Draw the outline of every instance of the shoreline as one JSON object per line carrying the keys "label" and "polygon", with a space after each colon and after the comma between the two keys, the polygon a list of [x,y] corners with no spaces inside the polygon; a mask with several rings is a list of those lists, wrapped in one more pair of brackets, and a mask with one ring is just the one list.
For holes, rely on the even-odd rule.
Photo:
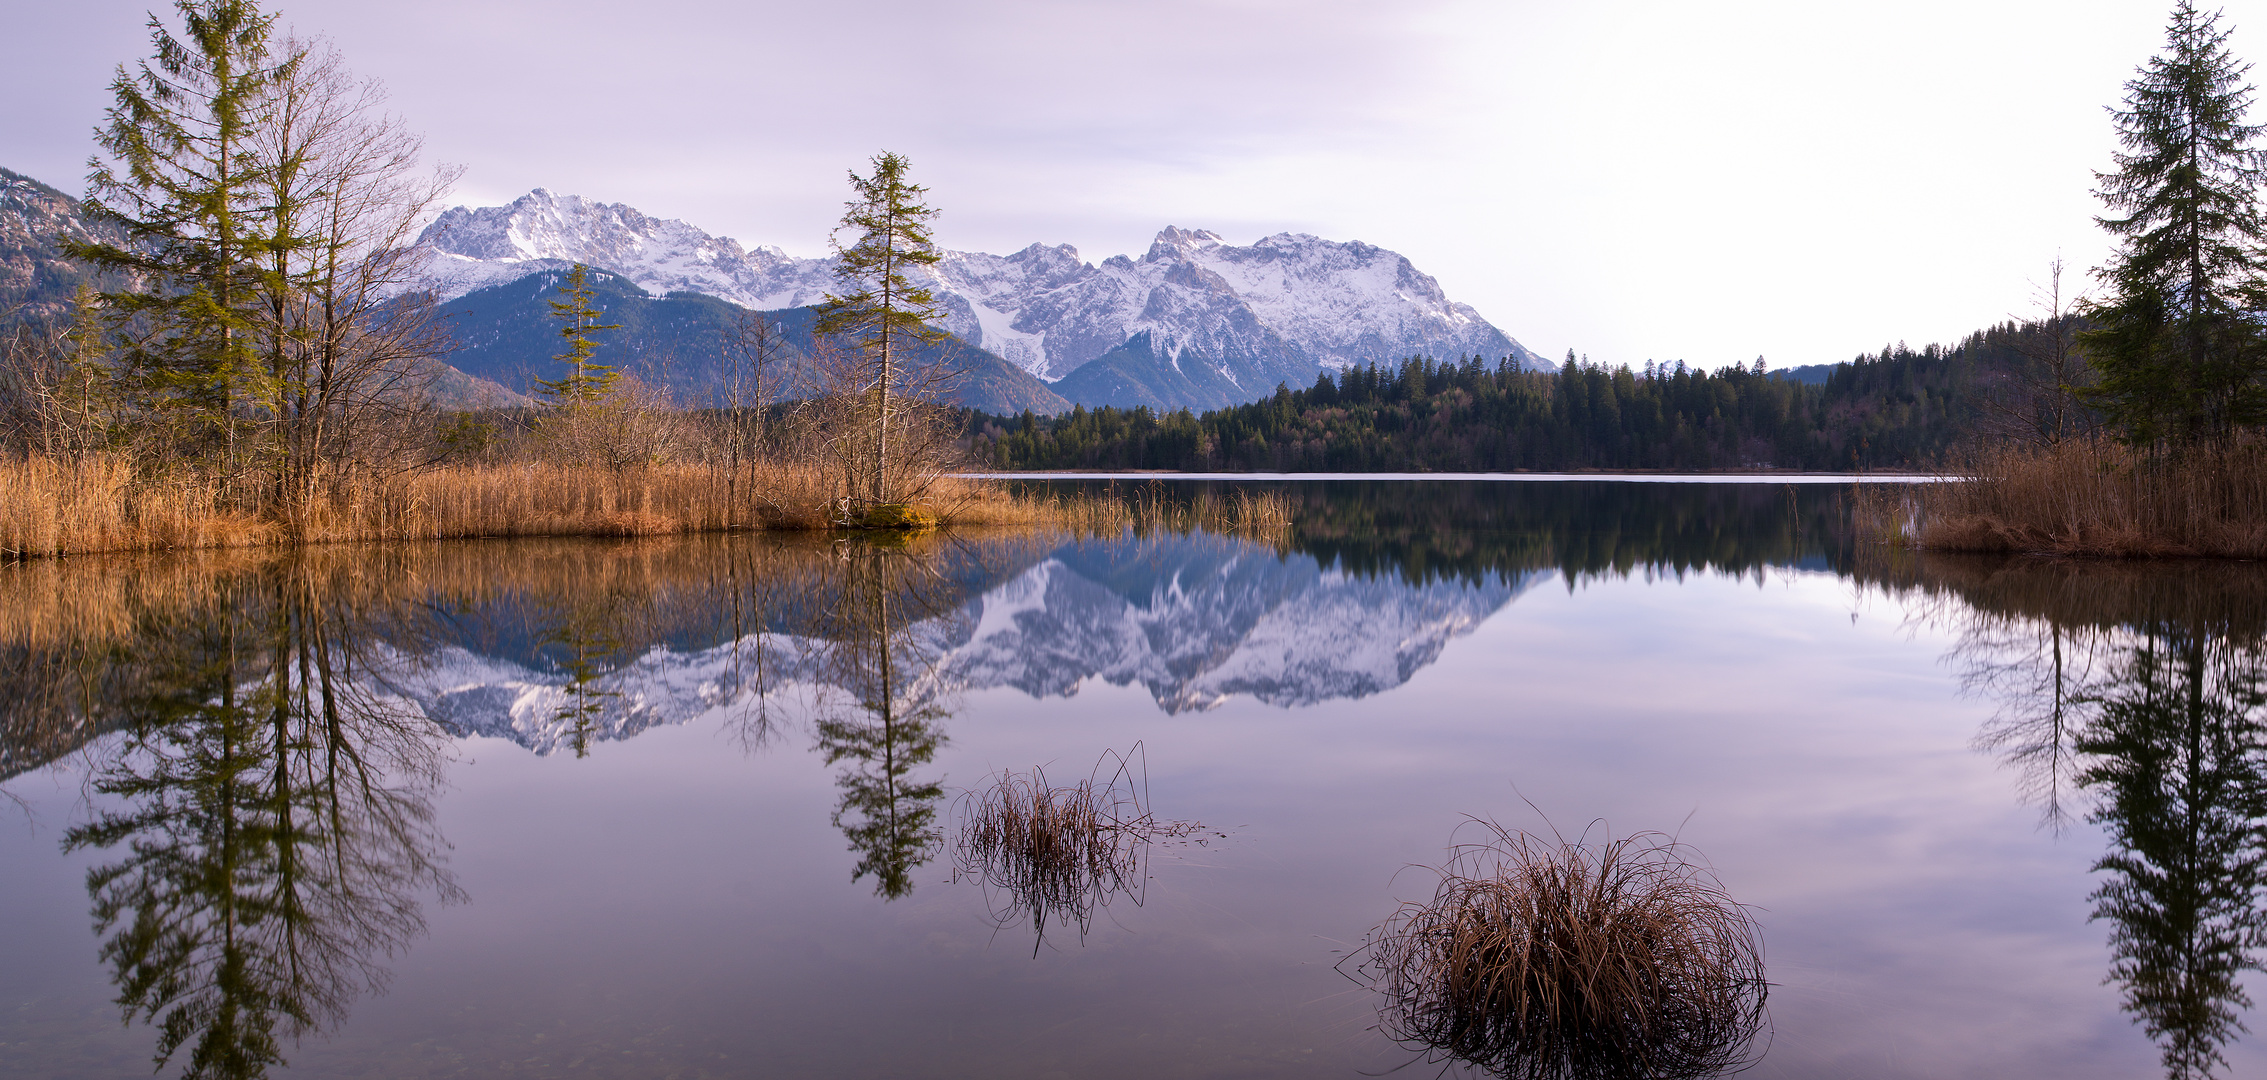
{"label": "shoreline", "polygon": [[2217,445],[2189,447],[2175,454],[2135,448],[2105,435],[2044,446],[2004,446],[1979,449],[1952,483],[1916,485],[1898,493],[1880,485],[1856,495],[1853,524],[1879,544],[1923,551],[1985,553],[2067,558],[2256,560],[2267,557],[2267,441],[2250,435]]}
{"label": "shoreline", "polygon": [[1520,472],[1508,473],[1409,473],[1401,472],[1345,473],[1318,472],[1268,473],[1185,472],[1161,470],[1089,471],[1065,470],[975,471],[946,474],[959,479],[1011,481],[1024,480],[1187,480],[1276,482],[1385,480],[1402,481],[1564,482],[1745,483],[1772,484],[1900,484],[1952,482],[1960,479],[1952,474],[1919,472],[1722,472],[1698,473],[1686,472],[1608,471],[1569,473]]}

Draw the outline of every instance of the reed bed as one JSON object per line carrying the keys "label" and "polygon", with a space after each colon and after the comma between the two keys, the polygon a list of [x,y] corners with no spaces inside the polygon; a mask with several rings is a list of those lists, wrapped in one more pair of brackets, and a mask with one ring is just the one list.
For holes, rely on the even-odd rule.
{"label": "reed bed", "polygon": [[1095,911],[1118,895],[1130,895],[1139,906],[1147,849],[1157,839],[1189,836],[1202,828],[1200,823],[1159,821],[1147,810],[1142,790],[1145,782],[1139,743],[1125,757],[1107,751],[1087,778],[1065,786],[1053,786],[1039,767],[1023,773],[1004,771],[959,798],[955,805],[954,880],[972,880],[1005,894],[1005,901],[992,905],[992,915],[1001,926],[1028,920],[1034,932],[1035,956],[1049,922],[1077,928],[1083,940]]}
{"label": "reed bed", "polygon": [[[382,477],[334,478],[322,495],[284,517],[239,511],[221,485],[205,478],[141,476],[126,458],[96,455],[73,461],[37,456],[0,460],[0,557],[47,557],[105,552],[262,546],[268,544],[550,536],[647,536],[751,529],[824,531],[845,523],[840,473],[821,464],[773,462],[743,467],[735,478],[718,466],[694,463],[623,469],[545,462],[457,465]],[[1187,500],[1168,497],[1160,483],[1123,491],[1052,496],[1020,494],[1005,485],[943,475],[923,486],[916,516],[948,526],[1063,530],[1090,533],[1198,529],[1256,535],[1282,533],[1291,521],[1290,500],[1275,492],[1199,492]]]}
{"label": "reed bed", "polygon": [[1759,933],[1754,921],[1686,847],[1659,833],[1643,833],[1600,844],[1548,840],[1481,822],[1492,834],[1485,843],[1458,845],[1429,902],[1407,904],[1372,933],[1360,954],[1360,975],[1385,996],[1380,1026],[1392,1039],[1426,1051],[1430,1062],[1462,1061],[1498,1075],[1536,1080],[1678,1080],[1737,1072],[1760,1058],[1755,1039],[1765,1026],[1767,988]]}
{"label": "reed bed", "polygon": [[199,481],[154,484],[136,479],[130,464],[120,457],[94,456],[72,461],[37,456],[13,460],[0,459],[0,556],[55,555],[105,551],[248,546],[272,542],[280,536],[275,526],[252,515],[225,510],[215,485]]}
{"label": "reed bed", "polygon": [[2002,447],[1979,452],[1961,471],[1958,481],[1914,486],[1898,497],[1877,491],[1861,496],[1856,507],[1859,527],[1885,542],[1931,550],[2106,557],[2267,557],[2267,440],[2252,435],[2220,446],[2192,448],[2175,454],[2152,454],[2103,437],[2070,441],[2054,447]]}
{"label": "reed bed", "polygon": [[[539,462],[452,466],[387,477],[352,478],[326,484],[326,492],[285,519],[234,510],[219,484],[198,477],[141,477],[124,458],[93,456],[73,462],[36,456],[0,461],[0,557],[40,557],[123,551],[257,546],[266,544],[543,536],[643,536],[748,529],[814,530],[837,526],[840,478],[824,466],[782,463],[743,468],[736,480],[717,467],[695,463],[622,469]],[[1026,505],[977,481],[940,476],[924,492],[921,504],[947,524],[1043,524],[1055,519],[1050,507]]]}
{"label": "reed bed", "polygon": [[1203,487],[1185,499],[1174,498],[1163,482],[1154,482],[1122,489],[1113,484],[1099,491],[1084,490],[1051,497],[1045,504],[1057,524],[1080,531],[1104,533],[1132,530],[1137,532],[1202,530],[1243,535],[1268,535],[1287,530],[1293,521],[1292,501],[1282,493],[1239,488],[1225,495]]}

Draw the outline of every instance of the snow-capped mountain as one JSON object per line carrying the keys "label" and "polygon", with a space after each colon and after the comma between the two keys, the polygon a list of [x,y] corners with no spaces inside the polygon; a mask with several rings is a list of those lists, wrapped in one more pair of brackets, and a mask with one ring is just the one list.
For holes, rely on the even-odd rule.
{"label": "snow-capped mountain", "polygon": [[[1032,245],[1009,256],[950,251],[928,272],[946,312],[942,324],[957,336],[1052,383],[1128,348],[1179,371],[1192,359],[1211,373],[1197,380],[1219,389],[1191,392],[1242,400],[1264,395],[1279,381],[1310,381],[1316,371],[1415,355],[1512,357],[1531,367],[1539,359],[1396,253],[1370,245],[1285,233],[1239,247],[1210,232],[1167,227],[1139,259],[1120,256],[1089,264],[1069,245]],[[798,259],[770,245],[750,248],[677,220],[653,218],[633,208],[536,190],[504,207],[452,208],[429,226],[420,240],[433,254],[430,273],[444,297],[578,262],[612,271],[653,292],[696,291],[761,311],[814,304],[835,286],[832,259]]]}
{"label": "snow-capped mountain", "polygon": [[[1065,546],[1008,580],[904,629],[891,643],[899,662],[900,696],[935,701],[957,692],[1007,687],[1038,697],[1071,696],[1093,678],[1119,686],[1139,683],[1167,713],[1209,709],[1239,695],[1288,708],[1390,691],[1439,658],[1447,643],[1471,631],[1537,581],[1538,575],[1411,585],[1399,577],[1349,574],[1302,555],[1285,558],[1261,545],[1209,535]],[[592,742],[623,739],[654,726],[743,710],[754,702],[754,664],[766,664],[763,685],[790,698],[828,689],[831,642],[774,631],[694,650],[651,649],[599,678],[590,697],[600,704],[581,737]],[[457,734],[504,737],[545,755],[573,743],[578,716],[567,676],[555,669],[452,647],[388,665],[387,687]]]}
{"label": "snow-capped mountain", "polygon": [[831,259],[797,259],[775,247],[744,248],[730,237],[716,237],[679,220],[653,218],[623,204],[603,204],[538,188],[504,207],[450,208],[423,231],[418,242],[432,253],[426,274],[444,300],[544,270],[566,269],[577,263],[613,271],[658,295],[678,291],[703,293],[752,309],[767,310],[816,304],[834,284]]}
{"label": "snow-capped mountain", "polygon": [[1288,352],[1307,365],[1335,369],[1367,361],[1387,362],[1414,354],[1516,356],[1529,366],[1535,358],[1468,306],[1448,300],[1437,281],[1394,252],[1359,242],[1335,242],[1304,234],[1281,233],[1247,246],[1230,245],[1214,232],[1166,227],[1139,259],[1113,255],[1098,266],[1082,262],[1073,247],[1032,245],[1010,256],[952,252],[937,267],[941,283],[957,302],[948,328],[1047,379],[1059,379],[1146,332],[1154,349],[1176,360],[1186,352],[1212,359]]}

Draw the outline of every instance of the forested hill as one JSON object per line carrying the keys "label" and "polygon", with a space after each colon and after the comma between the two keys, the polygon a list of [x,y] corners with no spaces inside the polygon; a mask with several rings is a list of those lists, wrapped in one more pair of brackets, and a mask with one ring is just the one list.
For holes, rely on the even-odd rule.
{"label": "forested hill", "polygon": [[1298,390],[1282,387],[1269,399],[1203,413],[1079,408],[1060,416],[977,417],[972,426],[975,453],[999,467],[1014,469],[1141,469],[1308,472],[1790,468],[1816,470],[1931,467],[1957,444],[1978,434],[2023,378],[2036,326],[2007,324],[1974,334],[1957,346],[1913,350],[1900,344],[1834,367],[1820,384],[1731,365],[1709,373],[1677,366],[1636,372],[1569,361],[1554,372],[1522,372],[1510,361],[1408,359],[1394,368],[1355,367]]}

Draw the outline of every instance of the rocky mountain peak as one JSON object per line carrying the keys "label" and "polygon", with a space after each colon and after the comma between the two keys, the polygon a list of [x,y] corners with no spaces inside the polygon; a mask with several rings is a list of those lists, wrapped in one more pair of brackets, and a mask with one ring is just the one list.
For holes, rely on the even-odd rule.
{"label": "rocky mountain peak", "polygon": [[1207,230],[1183,230],[1176,226],[1169,226],[1158,233],[1142,261],[1146,263],[1180,258],[1214,247],[1222,246],[1225,242],[1218,234]]}
{"label": "rocky mountain peak", "polygon": [[[1361,242],[1340,243],[1301,233],[1283,233],[1236,247],[1214,231],[1171,226],[1162,229],[1139,260],[1120,255],[1092,265],[1072,245],[1031,244],[1009,256],[951,250],[927,272],[942,309],[941,325],[958,337],[1050,382],[1070,378],[1098,361],[1113,357],[1110,377],[1083,389],[1075,378],[1060,393],[1090,403],[1209,407],[1267,392],[1278,382],[1311,383],[1317,371],[1366,362],[1391,363],[1408,355],[1512,357],[1531,366],[1537,358],[1393,252]],[[577,262],[613,271],[649,291],[702,293],[758,310],[809,306],[835,288],[832,258],[796,258],[775,247],[746,247],[683,222],[537,188],[503,207],[453,208],[435,221],[420,240],[434,253],[432,274],[443,298]],[[1185,374],[1191,362],[1206,372],[1192,384],[1142,375],[1160,357]]]}

